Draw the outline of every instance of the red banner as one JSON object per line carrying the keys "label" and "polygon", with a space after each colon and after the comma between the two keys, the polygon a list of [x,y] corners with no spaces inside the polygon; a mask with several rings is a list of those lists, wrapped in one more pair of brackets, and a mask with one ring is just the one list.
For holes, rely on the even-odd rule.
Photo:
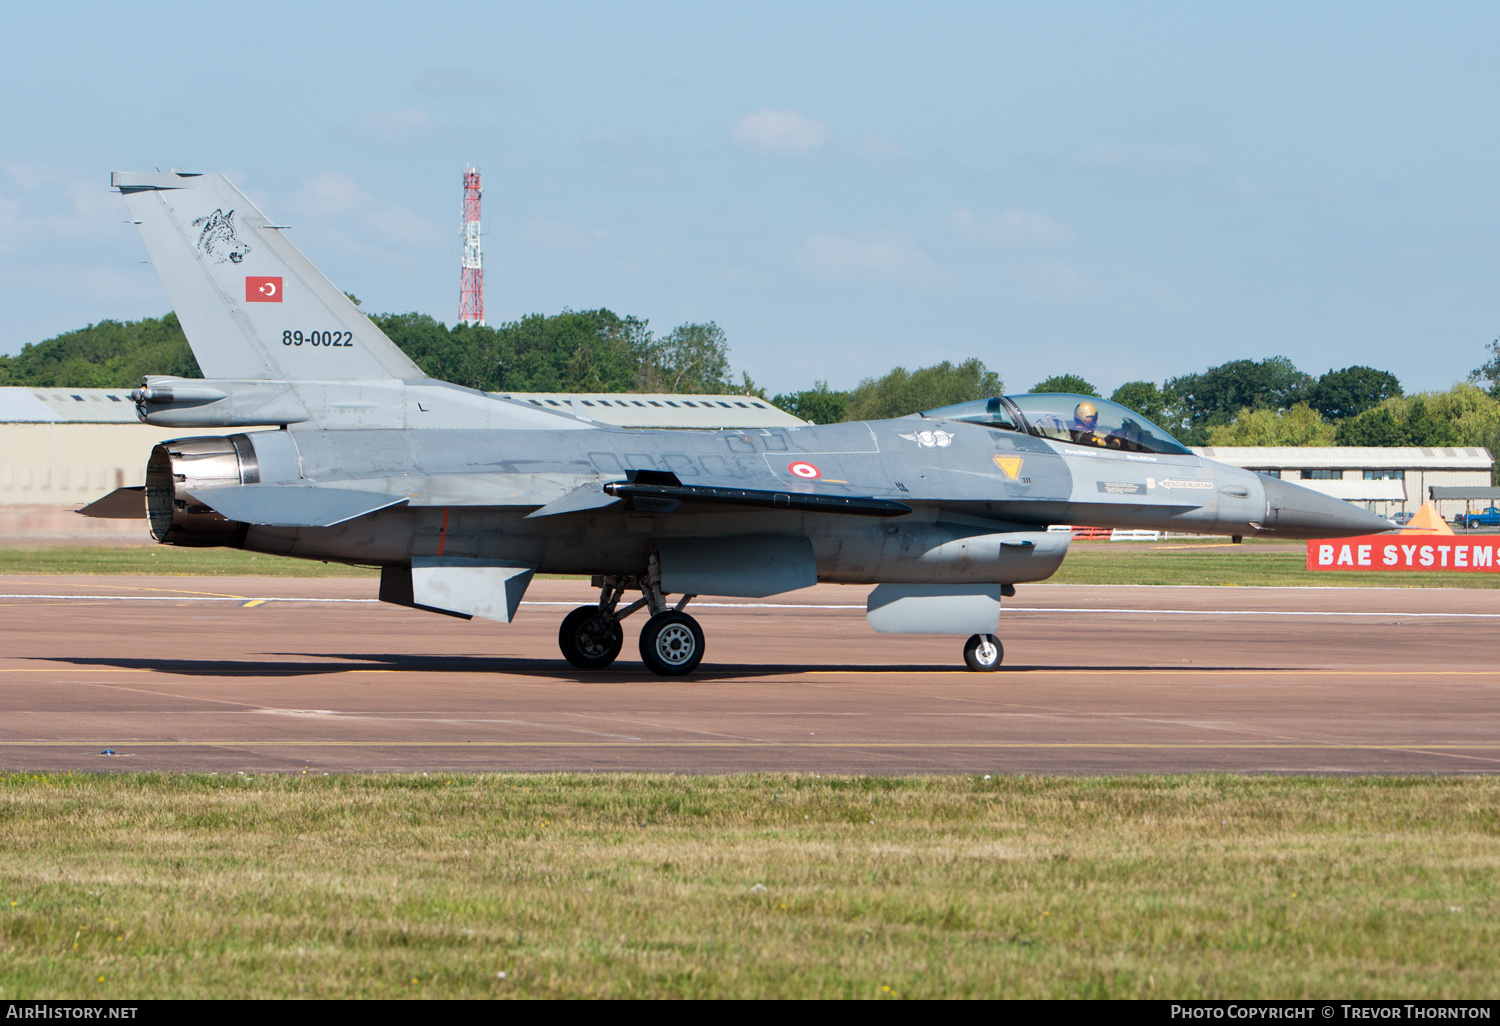
{"label": "red banner", "polygon": [[1453,535],[1372,535],[1334,540],[1311,540],[1307,542],[1307,570],[1336,571],[1495,572],[1500,569],[1500,536],[1468,537]]}

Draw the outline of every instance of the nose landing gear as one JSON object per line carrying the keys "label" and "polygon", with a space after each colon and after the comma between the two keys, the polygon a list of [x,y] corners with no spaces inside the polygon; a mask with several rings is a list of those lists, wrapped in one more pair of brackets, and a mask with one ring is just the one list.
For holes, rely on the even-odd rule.
{"label": "nose landing gear", "polygon": [[992,634],[976,635],[970,637],[964,647],[964,660],[969,669],[978,672],[986,672],[998,670],[1003,660],[1003,646],[999,638]]}

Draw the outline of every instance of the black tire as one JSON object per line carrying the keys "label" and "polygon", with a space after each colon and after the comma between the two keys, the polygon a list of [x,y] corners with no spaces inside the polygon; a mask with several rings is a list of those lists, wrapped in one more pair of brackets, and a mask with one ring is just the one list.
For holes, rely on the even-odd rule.
{"label": "black tire", "polygon": [[564,618],[559,631],[559,645],[563,655],[571,664],[582,669],[601,669],[607,667],[616,659],[623,647],[623,632],[618,620],[604,615],[598,606],[577,607]]}
{"label": "black tire", "polygon": [[970,637],[964,647],[964,660],[970,670],[978,672],[991,672],[999,669],[1004,657],[1003,645],[998,637],[992,634],[980,635],[976,634]]}
{"label": "black tire", "polygon": [[664,676],[678,676],[690,673],[700,662],[704,653],[704,634],[698,622],[692,617],[682,612],[669,610],[651,617],[643,627],[640,637],[639,648],[642,660],[653,673]]}

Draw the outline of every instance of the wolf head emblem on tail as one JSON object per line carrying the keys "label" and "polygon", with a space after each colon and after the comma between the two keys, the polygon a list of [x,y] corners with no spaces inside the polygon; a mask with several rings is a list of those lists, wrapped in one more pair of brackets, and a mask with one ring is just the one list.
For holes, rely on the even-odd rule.
{"label": "wolf head emblem on tail", "polygon": [[221,208],[208,215],[191,221],[193,227],[202,229],[196,246],[217,263],[230,262],[239,264],[250,250],[251,246],[238,239],[233,221],[234,209],[226,213]]}

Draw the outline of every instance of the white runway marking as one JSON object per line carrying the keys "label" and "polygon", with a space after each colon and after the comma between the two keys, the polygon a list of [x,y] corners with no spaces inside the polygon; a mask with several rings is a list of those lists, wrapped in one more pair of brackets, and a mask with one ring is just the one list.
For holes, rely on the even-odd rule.
{"label": "white runway marking", "polygon": [[[1467,618],[1500,619],[1500,613],[1392,611],[1388,612],[1281,610],[1212,610],[1085,607],[1012,606],[1001,609],[1003,614],[1044,613],[1139,615],[1313,617],[1363,617],[1408,619],[1425,618]],[[0,594],[0,600],[42,600],[62,602],[138,601],[145,602],[230,602],[256,605],[273,602],[351,604],[376,604],[379,599],[276,596],[255,597],[245,596],[161,595],[98,595]],[[693,601],[689,608],[865,610],[865,604],[713,602]],[[586,602],[541,600],[523,603],[527,606],[572,607]]]}

